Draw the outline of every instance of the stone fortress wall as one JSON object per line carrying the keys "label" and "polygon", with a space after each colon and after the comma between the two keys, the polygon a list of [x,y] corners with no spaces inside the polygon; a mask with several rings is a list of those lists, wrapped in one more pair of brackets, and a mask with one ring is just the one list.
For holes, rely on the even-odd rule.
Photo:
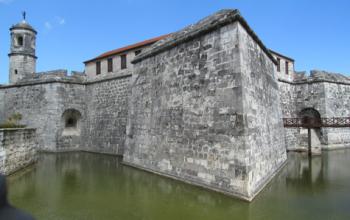
{"label": "stone fortress wall", "polygon": [[36,150],[37,152],[37,146],[35,129],[20,128],[18,129],[0,129],[0,173],[7,175],[11,174],[18,170],[27,166],[35,162],[37,159]]}
{"label": "stone fortress wall", "polygon": [[85,85],[78,82],[71,81],[69,82],[61,81],[55,76],[54,78],[50,79],[27,81],[22,84],[20,83],[14,85],[4,86],[0,87],[0,92],[2,95],[4,104],[1,119],[4,120],[14,113],[19,113],[23,115],[22,123],[37,130],[39,146],[40,150],[55,151],[59,151],[58,139],[62,133],[64,125],[62,118],[62,116],[65,110],[72,108],[84,113],[85,109]]}
{"label": "stone fortress wall", "polygon": [[[223,10],[173,34],[160,37],[145,46],[133,47],[129,52],[134,60],[132,65],[128,56],[128,69],[119,69],[121,53],[104,55],[98,59],[94,58],[86,63],[85,73],[74,72],[69,75],[65,69],[40,73],[25,72],[14,84],[0,86],[0,123],[14,113],[21,113],[23,117],[22,123],[37,130],[39,150],[57,152],[78,150],[119,155],[123,155],[124,163],[146,170],[249,200],[253,198],[283,165],[286,159],[286,149],[291,150],[303,149],[307,146],[305,129],[284,129],[282,119],[296,117],[304,108],[314,108],[324,117],[349,117],[350,78],[339,75],[317,71],[312,72],[310,77],[294,71],[294,60],[267,49],[236,10]],[[346,128],[321,128],[320,138],[324,148],[331,149],[350,145],[350,131]],[[107,58],[113,58],[113,71],[108,73]],[[101,61],[101,74],[96,75],[95,61]],[[280,69],[277,71],[275,58],[280,58]],[[135,57],[135,51],[141,48],[143,52]]]}
{"label": "stone fortress wall", "polygon": [[[23,115],[22,123],[37,130],[39,146],[39,150],[55,152],[78,150],[83,150],[122,155],[124,145],[127,109],[127,103],[130,73],[116,77],[87,81],[85,76],[78,73],[74,73],[69,77],[66,70],[58,70],[38,74],[31,79],[27,79],[15,84],[11,85],[0,86],[0,95],[1,99],[0,110],[0,119],[3,121],[14,113],[19,113]],[[77,125],[73,130],[65,125],[70,118],[64,116],[68,113],[73,111],[78,111],[77,115],[72,114],[73,120],[77,120]]]}
{"label": "stone fortress wall", "polygon": [[[290,118],[298,117],[300,112],[304,109],[308,108],[312,108],[318,111],[322,118],[343,117],[350,117],[350,78],[340,74],[326,72],[324,71],[312,70],[310,76],[307,76],[305,72],[295,73],[292,81],[283,80],[279,79],[279,86],[281,98],[283,117]],[[319,136],[323,149],[334,149],[348,147],[350,146],[350,128],[321,128]],[[292,150],[304,149],[307,148],[307,130],[300,128],[295,128],[291,129],[285,129],[287,149]]]}
{"label": "stone fortress wall", "polygon": [[150,49],[136,58],[132,80],[132,95],[130,99],[126,147],[123,160],[127,164],[215,190],[249,200],[253,198],[286,161],[286,154],[278,90],[277,80],[274,76],[274,60],[266,53],[266,49],[236,11],[222,11],[194,25],[175,33],[170,37],[153,45]]}
{"label": "stone fortress wall", "polygon": [[85,92],[86,100],[86,114],[82,134],[82,140],[81,145],[83,150],[95,152],[121,155],[123,154],[126,135],[126,127],[128,111],[128,100],[130,87],[129,83],[131,76],[131,72],[126,72],[115,77],[109,77],[102,79],[90,81],[86,83],[86,88]]}

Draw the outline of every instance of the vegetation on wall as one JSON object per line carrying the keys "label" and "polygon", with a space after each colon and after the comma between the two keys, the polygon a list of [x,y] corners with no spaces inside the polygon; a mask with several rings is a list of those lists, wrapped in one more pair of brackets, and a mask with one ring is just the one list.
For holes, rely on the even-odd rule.
{"label": "vegetation on wall", "polygon": [[15,113],[13,114],[9,117],[8,117],[4,123],[0,124],[0,129],[3,128],[22,128],[26,127],[25,125],[21,125],[20,122],[22,119],[22,115],[19,113]]}

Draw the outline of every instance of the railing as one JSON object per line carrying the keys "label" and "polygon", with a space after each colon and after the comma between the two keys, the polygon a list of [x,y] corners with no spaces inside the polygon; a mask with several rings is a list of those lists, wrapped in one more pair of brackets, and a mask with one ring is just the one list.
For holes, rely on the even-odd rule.
{"label": "railing", "polygon": [[324,118],[316,119],[314,118],[305,120],[305,118],[283,118],[284,126],[285,127],[298,127],[311,128],[330,127],[350,127],[350,117],[336,117],[332,118]]}

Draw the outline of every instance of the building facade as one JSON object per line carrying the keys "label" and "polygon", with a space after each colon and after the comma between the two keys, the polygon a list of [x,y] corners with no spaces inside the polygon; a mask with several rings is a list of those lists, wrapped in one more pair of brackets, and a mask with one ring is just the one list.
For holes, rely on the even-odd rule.
{"label": "building facade", "polygon": [[[107,52],[85,62],[85,71],[68,74],[64,69],[39,73],[35,72],[35,42],[36,32],[25,20],[11,28],[10,71],[10,84],[0,86],[0,120],[4,120],[14,113],[22,114],[24,124],[37,130],[40,150],[53,152],[70,151],[86,151],[122,155],[125,164],[247,200],[252,200],[285,163],[287,150],[302,150],[308,148],[307,133],[304,128],[284,128],[283,118],[291,118],[316,112],[322,117],[349,117],[350,101],[350,79],[344,76],[320,71],[313,71],[310,76],[294,71],[294,60],[267,48],[237,10],[222,10],[180,31]],[[350,131],[346,128],[323,128],[312,130],[322,149],[332,149],[350,146]]]}

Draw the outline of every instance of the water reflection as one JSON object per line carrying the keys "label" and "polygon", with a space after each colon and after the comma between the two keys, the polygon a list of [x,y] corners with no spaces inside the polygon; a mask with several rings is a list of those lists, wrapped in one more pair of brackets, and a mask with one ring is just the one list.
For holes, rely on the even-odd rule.
{"label": "water reflection", "polygon": [[299,190],[304,189],[308,191],[327,189],[327,178],[325,177],[327,170],[327,166],[326,159],[321,156],[310,157],[307,153],[291,153],[288,155],[289,159],[287,166],[286,183],[287,187],[294,187]]}
{"label": "water reflection", "polygon": [[290,152],[288,162],[284,168],[252,203],[248,203],[219,194],[122,165],[120,157],[82,153],[56,154],[42,154],[37,165],[31,169],[15,175],[10,178],[10,197],[14,204],[33,213],[39,219],[58,219],[62,220],[97,219],[177,219],[246,219],[250,220],[269,219],[350,219],[350,212],[347,208],[350,204],[350,173],[348,169],[350,165],[350,150],[325,153],[321,156],[309,159],[307,155]]}

